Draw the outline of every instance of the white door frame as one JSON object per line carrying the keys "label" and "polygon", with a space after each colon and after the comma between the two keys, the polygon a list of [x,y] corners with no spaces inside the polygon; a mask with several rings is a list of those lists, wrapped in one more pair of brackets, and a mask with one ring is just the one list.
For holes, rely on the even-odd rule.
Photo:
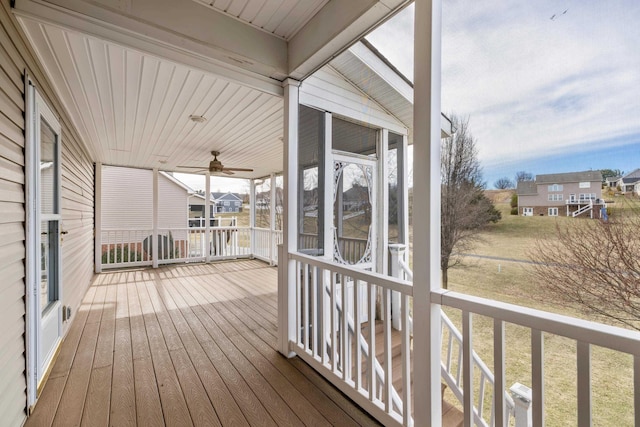
{"label": "white door frame", "polygon": [[[377,243],[378,224],[377,220],[378,176],[377,167],[378,169],[378,158],[373,158],[366,156],[338,151],[333,150],[330,160],[334,173],[329,177],[331,185],[324,188],[331,188],[332,201],[331,210],[333,210],[336,195],[337,185],[335,178],[335,170],[334,168],[335,162],[342,162],[351,163],[367,167],[371,167],[372,174],[371,179],[373,188],[369,190],[370,196],[372,221],[369,234],[371,254],[371,262],[352,265],[355,267],[362,268],[370,268],[375,272],[377,265],[377,251],[375,247]],[[334,253],[338,245],[336,240],[338,233],[332,220],[330,226],[333,231],[332,244],[332,253]],[[325,186],[327,179],[325,178]]]}
{"label": "white door frame", "polygon": [[[62,290],[61,247],[60,243],[61,221],[61,193],[60,189],[61,177],[61,127],[59,121],[35,88],[27,74],[25,80],[26,105],[25,112],[25,170],[26,238],[26,334],[27,408],[32,408],[38,397],[38,389],[48,370],[62,339],[62,312],[61,308]],[[49,261],[57,263],[56,273],[57,293],[57,300],[46,312],[43,319],[41,315],[40,289],[41,229],[41,221],[58,221],[57,236],[58,247],[56,259]],[[57,208],[53,214],[42,215],[40,201],[40,118],[44,119],[57,135],[55,180],[57,188],[54,192],[55,197],[54,204]],[[48,324],[56,333],[48,354],[42,354],[42,332],[43,324]]]}

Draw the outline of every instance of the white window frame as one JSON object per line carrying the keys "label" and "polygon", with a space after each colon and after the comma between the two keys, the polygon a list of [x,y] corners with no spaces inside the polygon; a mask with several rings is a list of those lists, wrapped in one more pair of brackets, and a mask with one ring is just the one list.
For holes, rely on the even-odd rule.
{"label": "white window frame", "polygon": [[563,185],[559,184],[553,184],[548,186],[548,191],[551,192],[556,192],[563,191]]}
{"label": "white window frame", "polygon": [[559,211],[557,207],[551,207],[549,208],[548,209],[548,216],[558,216],[558,213]]}

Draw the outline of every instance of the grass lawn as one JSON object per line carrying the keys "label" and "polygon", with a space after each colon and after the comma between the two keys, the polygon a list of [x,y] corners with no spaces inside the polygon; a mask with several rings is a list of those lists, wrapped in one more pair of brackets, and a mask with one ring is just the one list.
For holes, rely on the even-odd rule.
{"label": "grass lawn", "polygon": [[[449,271],[449,288],[455,291],[586,319],[593,320],[582,313],[567,307],[558,301],[549,301],[542,290],[530,278],[530,266],[524,263],[465,257],[463,264]],[[592,382],[593,426],[633,426],[633,361],[630,356],[600,348],[592,348]],[[546,426],[565,426],[577,424],[576,380],[576,342],[567,339],[546,334],[545,339],[545,406]],[[556,224],[568,221],[584,221],[588,220],[562,217],[525,217],[509,214],[509,204],[498,204],[504,218],[496,224],[492,224],[482,235],[472,253],[479,255],[528,260],[527,250],[539,238],[553,238]],[[531,347],[529,330],[513,325],[506,325],[506,370],[508,387],[516,381],[531,386]],[[490,368],[493,364],[493,323],[491,319],[473,316],[473,337],[475,350]],[[640,204],[636,201],[618,197],[612,210],[638,208]],[[446,309],[448,316],[460,327],[461,314],[458,310]],[[448,400],[452,402],[456,399],[449,395]]]}

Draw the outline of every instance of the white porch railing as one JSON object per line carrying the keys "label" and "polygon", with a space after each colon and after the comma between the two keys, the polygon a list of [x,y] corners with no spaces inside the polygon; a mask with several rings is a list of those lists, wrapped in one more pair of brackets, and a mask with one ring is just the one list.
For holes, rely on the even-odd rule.
{"label": "white porch railing", "polygon": [[[441,376],[449,388],[459,401],[463,404],[464,392],[462,381],[462,374],[463,336],[446,314],[441,309],[442,329],[442,344],[447,346],[443,351],[446,355],[446,359],[441,361]],[[474,425],[485,427],[494,426],[495,402],[495,382],[493,373],[475,351],[473,351],[473,367],[480,372],[480,376],[477,403],[474,407]],[[391,274],[401,279],[413,281],[413,273],[403,259],[404,245],[394,245],[391,249],[392,261]],[[513,399],[505,390],[506,420],[507,426],[511,416],[516,416],[516,407]],[[492,402],[488,418],[484,406],[486,402]],[[413,321],[410,317],[410,332],[413,336]],[[526,412],[523,417],[517,417],[517,419],[528,419]],[[526,427],[526,425],[516,423],[516,427]],[[528,412],[529,407],[527,405],[521,408]],[[397,323],[394,318],[393,324]]]}
{"label": "white porch railing", "polygon": [[[556,335],[575,340],[577,344],[576,361],[567,360],[567,368],[577,366],[577,394],[578,425],[592,425],[591,382],[591,346],[597,346],[632,355],[634,359],[634,379],[635,424],[640,426],[640,332],[605,325],[445,290],[431,291],[433,308],[438,310],[442,319],[443,341],[441,365],[442,378],[412,378],[412,357],[410,347],[412,285],[407,282],[296,253],[288,256],[295,267],[293,281],[295,285],[295,335],[289,337],[289,348],[385,425],[427,425],[426,420],[412,420],[412,383],[418,381],[445,381],[462,403],[466,425],[487,426],[544,426],[544,335]],[[529,329],[531,336],[531,388],[516,383],[507,391],[505,380],[505,324],[517,325]],[[473,348],[472,339],[474,314],[493,319],[494,364],[491,368],[483,362]],[[393,316],[400,316],[402,372],[400,376],[390,368],[393,358],[390,340]],[[380,344],[376,343],[374,322],[368,322],[376,312],[376,304],[381,315],[385,338],[382,344],[382,353],[372,359],[368,354],[376,354]],[[461,310],[462,332],[458,330],[440,308]],[[396,291],[400,297],[400,309],[392,311],[392,296]],[[394,393],[402,401],[401,405],[394,402]],[[438,395],[430,405],[441,404]],[[394,385],[400,381],[402,385],[397,391]],[[407,267],[402,274],[412,275]],[[376,361],[380,369],[380,376],[376,372]],[[367,345],[357,345],[361,340]]]}
{"label": "white porch railing", "polygon": [[118,268],[126,266],[147,266],[152,264],[151,252],[143,250],[143,240],[152,234],[152,230],[142,229],[112,229],[110,230],[102,230],[101,235],[102,248],[101,249],[101,263],[103,268]]}
{"label": "white porch railing", "polygon": [[[101,265],[103,269],[143,266],[153,265],[152,252],[154,241],[158,244],[158,264],[163,265],[175,263],[196,262],[203,262],[207,260],[218,260],[248,257],[255,257],[273,264],[277,264],[277,245],[282,243],[282,231],[272,231],[265,229],[251,229],[247,227],[239,227],[233,225],[209,227],[209,250],[207,254],[206,237],[206,228],[202,227],[167,228],[159,228],[157,238],[153,238],[153,231],[148,229],[131,229],[103,230],[101,234],[102,240],[102,254]],[[255,239],[252,253],[251,238]]]}
{"label": "white porch railing", "polygon": [[[410,425],[412,421],[412,395],[410,338],[408,333],[409,311],[413,288],[409,283],[301,254],[290,254],[289,259],[295,263],[296,315],[296,337],[290,337],[291,350],[331,381],[341,390],[384,424],[397,424]],[[393,369],[393,359],[391,315],[391,291],[399,292],[404,309],[403,322],[404,326],[398,356],[402,365],[395,373]],[[382,319],[383,343],[376,343],[376,309],[379,297],[384,320]]]}
{"label": "white porch railing", "polygon": [[278,259],[277,246],[282,243],[283,236],[283,232],[279,230],[272,230],[264,228],[253,228],[253,255],[254,257],[273,264],[277,264]]}

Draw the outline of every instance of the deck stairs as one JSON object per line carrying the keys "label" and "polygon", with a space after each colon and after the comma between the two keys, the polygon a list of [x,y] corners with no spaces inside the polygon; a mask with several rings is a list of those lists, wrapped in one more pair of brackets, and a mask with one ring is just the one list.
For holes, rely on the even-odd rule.
{"label": "deck stairs", "polygon": [[584,213],[591,211],[593,208],[593,202],[594,201],[590,200],[588,205],[583,206],[581,207],[577,210],[573,212],[572,213],[572,217],[574,217],[574,218]]}

